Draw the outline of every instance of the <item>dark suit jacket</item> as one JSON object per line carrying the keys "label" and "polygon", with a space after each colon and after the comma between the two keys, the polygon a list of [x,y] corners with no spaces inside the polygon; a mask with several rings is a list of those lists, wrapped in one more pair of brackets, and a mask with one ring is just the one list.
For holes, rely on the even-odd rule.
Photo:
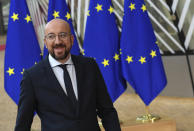
{"label": "dark suit jacket", "polygon": [[72,55],[72,60],[75,66],[77,80],[78,96],[78,103],[76,109],[72,104],[68,97],[66,95],[55,76],[47,58],[31,68],[25,71],[21,85],[21,89],[20,98],[18,106],[18,112],[16,122],[15,131],[30,131],[31,125],[33,120],[34,112],[36,111],[41,121],[41,125],[42,131],[99,131],[100,129],[97,120],[97,115],[101,118],[104,128],[108,131],[120,131],[120,127],[116,110],[115,109],[107,92],[106,86],[104,82],[103,78],[98,67],[96,63],[93,59],[79,56]]}

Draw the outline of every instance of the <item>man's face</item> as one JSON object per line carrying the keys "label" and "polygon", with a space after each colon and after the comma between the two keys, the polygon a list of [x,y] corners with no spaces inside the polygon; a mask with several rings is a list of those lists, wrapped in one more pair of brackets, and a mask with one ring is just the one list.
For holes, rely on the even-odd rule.
{"label": "man's face", "polygon": [[62,20],[55,20],[53,21],[52,21],[46,26],[45,31],[45,37],[44,41],[48,50],[49,54],[57,60],[59,60],[59,61],[67,59],[67,58],[70,54],[70,51],[73,44],[73,35],[71,35],[70,29],[69,25]]}

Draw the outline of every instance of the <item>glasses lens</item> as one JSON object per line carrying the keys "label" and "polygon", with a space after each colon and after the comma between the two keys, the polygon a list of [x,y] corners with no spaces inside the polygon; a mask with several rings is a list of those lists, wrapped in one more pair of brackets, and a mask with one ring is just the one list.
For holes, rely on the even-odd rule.
{"label": "glasses lens", "polygon": [[57,35],[59,36],[59,37],[63,39],[67,38],[68,34],[66,33],[61,33]]}
{"label": "glasses lens", "polygon": [[48,36],[47,34],[47,39],[50,40],[54,40],[56,36],[55,34],[49,34]]}

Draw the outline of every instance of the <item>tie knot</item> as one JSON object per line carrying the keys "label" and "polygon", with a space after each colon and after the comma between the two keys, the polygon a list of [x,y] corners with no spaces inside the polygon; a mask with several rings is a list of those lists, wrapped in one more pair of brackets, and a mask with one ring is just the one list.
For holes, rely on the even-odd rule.
{"label": "tie knot", "polygon": [[66,69],[66,66],[69,64],[62,64],[57,66],[61,67],[62,69]]}

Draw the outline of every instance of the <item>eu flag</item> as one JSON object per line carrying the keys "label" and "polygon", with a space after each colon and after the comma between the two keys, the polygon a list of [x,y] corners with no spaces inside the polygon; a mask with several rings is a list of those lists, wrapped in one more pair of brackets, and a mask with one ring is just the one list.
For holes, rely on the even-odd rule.
{"label": "eu flag", "polygon": [[[62,19],[66,21],[70,24],[71,31],[74,36],[74,42],[73,46],[71,50],[71,53],[75,55],[79,55],[80,53],[80,52],[78,44],[74,30],[71,19],[71,17],[68,7],[66,3],[66,0],[49,0],[48,15],[48,20],[47,20],[48,22],[53,19],[57,18]],[[48,50],[44,47],[44,55],[45,57],[48,53]]]}
{"label": "eu flag", "polygon": [[84,48],[85,52],[84,52],[86,56],[93,57],[96,61],[97,62],[105,81],[110,96],[113,102],[124,92],[126,87],[126,83],[124,79],[122,78],[121,69],[120,53],[119,40],[119,35],[115,17],[114,12],[114,10],[110,0],[91,0],[88,12],[84,42]]}
{"label": "eu flag", "polygon": [[17,105],[18,103],[20,91],[20,81],[21,81],[24,70],[30,67],[40,60],[41,59],[40,55],[41,53],[39,45],[36,36],[33,26],[29,11],[25,0],[11,0],[11,2],[9,16],[8,30],[7,37],[5,53],[4,77],[4,83],[5,89],[8,94],[13,100]]}
{"label": "eu flag", "polygon": [[164,69],[159,51],[156,40],[151,23],[149,19],[145,4],[143,0],[125,0],[124,5],[124,14],[122,27],[121,44],[122,53],[121,57],[122,65],[122,72],[125,79],[129,82],[136,92],[141,98],[146,105],[149,105],[152,100],[161,92],[167,83]]}

